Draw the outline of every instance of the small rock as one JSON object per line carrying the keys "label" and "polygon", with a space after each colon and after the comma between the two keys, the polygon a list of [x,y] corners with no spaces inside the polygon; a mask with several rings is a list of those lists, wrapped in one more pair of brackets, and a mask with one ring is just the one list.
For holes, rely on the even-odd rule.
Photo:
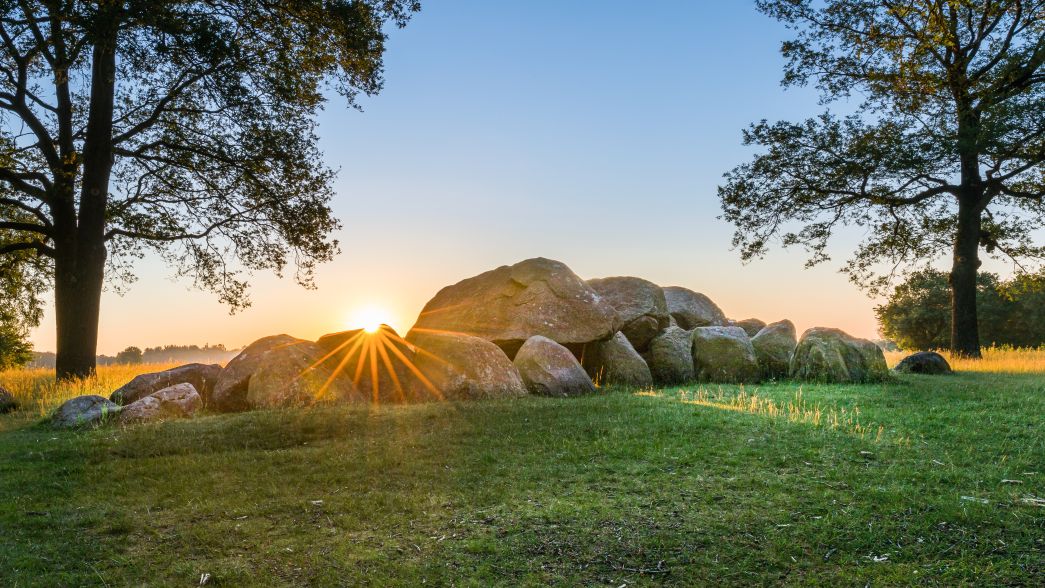
{"label": "small rock", "polygon": [[595,386],[578,361],[568,349],[545,337],[535,336],[527,340],[520,349],[514,361],[524,382],[531,393],[543,396],[568,397],[591,393],[595,391]]}
{"label": "small rock", "polygon": [[172,419],[189,418],[196,414],[203,404],[202,398],[193,385],[188,383],[181,383],[158,391],[125,406],[120,412],[118,419],[121,424],[128,424],[159,421]]}
{"label": "small rock", "polygon": [[88,395],[74,398],[64,403],[55,411],[50,420],[51,424],[58,428],[72,428],[96,426],[116,416],[122,410],[119,406],[104,397],[96,395]]}
{"label": "small rock", "polygon": [[944,375],[953,373],[949,364],[945,358],[939,353],[928,351],[914,353],[904,358],[897,365],[894,370],[900,373],[910,373],[930,375]]}

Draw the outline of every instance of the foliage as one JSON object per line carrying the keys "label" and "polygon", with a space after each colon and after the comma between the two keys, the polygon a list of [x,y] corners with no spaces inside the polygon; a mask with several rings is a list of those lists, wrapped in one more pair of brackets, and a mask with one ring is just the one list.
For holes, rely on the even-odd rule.
{"label": "foliage", "polygon": [[133,346],[129,346],[117,354],[115,359],[116,363],[123,364],[139,364],[143,362],[143,353],[140,348]]}
{"label": "foliage", "polygon": [[[896,286],[886,302],[876,307],[875,311],[883,335],[905,350],[946,349],[950,343],[951,300],[947,274],[930,268],[912,272],[904,282]],[[1000,281],[997,275],[990,273],[980,273],[978,277],[977,302],[979,309],[979,330],[981,339],[985,345],[1035,347],[1045,344],[1045,272],[1037,275],[1019,274],[1007,282]]]}
{"label": "foliage", "polygon": [[[659,399],[618,391],[577,399],[524,398],[507,401],[257,412],[90,432],[54,432],[13,414],[0,421],[0,585],[197,585],[209,573],[211,585],[312,586],[369,584],[385,586],[778,585],[1033,585],[1045,570],[1039,551],[1043,511],[1032,499],[1045,497],[1041,463],[1045,432],[1039,425],[1045,406],[1040,373],[1024,375],[969,373],[943,378],[905,376],[891,385],[802,387],[806,405],[860,414],[860,421],[885,425],[886,440],[728,408],[688,404],[679,390],[665,390]],[[746,390],[785,406],[800,390],[792,384],[775,384]],[[709,391],[717,398],[743,395],[743,387],[727,386]],[[889,441],[910,436],[910,445]]]}
{"label": "foliage", "polygon": [[1045,258],[1045,248],[1032,238],[1045,216],[1045,0],[758,0],[758,9],[789,27],[795,36],[783,44],[785,86],[815,85],[824,104],[843,102],[848,114],[830,112],[801,122],[758,122],[743,132],[744,145],[762,148],[752,161],[728,172],[719,191],[725,218],[736,226],[733,242],[745,261],[763,255],[773,243],[806,248],[809,266],[829,260],[828,243],[837,230],[848,226],[866,237],[843,268],[854,282],[877,294],[883,292],[894,276],[940,256],[952,254],[953,343],[964,352],[977,355],[975,291],[980,248],[992,257],[1010,257],[1017,263],[1036,263]]}
{"label": "foliage", "polygon": [[[0,256],[0,370],[15,366],[23,365],[33,360],[32,347],[27,338],[29,329],[38,325],[42,314],[41,296],[46,288],[46,264],[27,252],[20,252],[5,256]],[[5,244],[5,234],[0,230],[0,248]],[[2,220],[2,210],[0,210],[0,220]]]}

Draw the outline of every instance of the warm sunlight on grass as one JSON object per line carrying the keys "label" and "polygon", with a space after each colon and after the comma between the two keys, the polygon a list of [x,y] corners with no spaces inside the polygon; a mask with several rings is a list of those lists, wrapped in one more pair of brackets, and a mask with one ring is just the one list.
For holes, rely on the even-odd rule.
{"label": "warm sunlight on grass", "polygon": [[[983,349],[983,358],[978,360],[953,357],[948,351],[943,350],[939,351],[948,361],[955,371],[1006,373],[1045,373],[1045,347],[1033,348],[1013,348],[1007,347],[992,347]],[[890,368],[911,353],[902,351],[886,351],[885,355]]]}
{"label": "warm sunlight on grass", "polygon": [[21,407],[21,412],[34,417],[46,415],[65,401],[78,396],[94,394],[108,397],[112,391],[126,383],[139,374],[165,370],[179,365],[174,363],[154,363],[148,364],[99,366],[96,375],[90,378],[59,382],[55,380],[53,368],[32,368],[9,370],[0,372],[0,384],[11,392]]}

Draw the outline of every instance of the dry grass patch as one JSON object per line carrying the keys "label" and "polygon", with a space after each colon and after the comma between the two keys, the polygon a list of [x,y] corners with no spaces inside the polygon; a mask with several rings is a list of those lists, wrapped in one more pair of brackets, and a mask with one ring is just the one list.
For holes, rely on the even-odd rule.
{"label": "dry grass patch", "polygon": [[[998,373],[1040,373],[1045,374],[1045,347],[1033,348],[1014,348],[1005,346],[984,348],[982,359],[972,359],[956,357],[946,350],[937,351],[945,357],[955,371]],[[913,352],[901,351],[886,351],[885,355],[889,366],[893,367]]]}
{"label": "dry grass patch", "polygon": [[119,365],[100,366],[95,375],[89,378],[69,380],[60,382],[56,380],[54,370],[49,368],[30,368],[9,370],[0,372],[0,384],[12,393],[19,404],[21,413],[34,418],[45,416],[65,401],[78,396],[95,394],[108,397],[112,391],[126,383],[138,375],[172,368],[179,364],[173,363],[155,363],[153,364]]}

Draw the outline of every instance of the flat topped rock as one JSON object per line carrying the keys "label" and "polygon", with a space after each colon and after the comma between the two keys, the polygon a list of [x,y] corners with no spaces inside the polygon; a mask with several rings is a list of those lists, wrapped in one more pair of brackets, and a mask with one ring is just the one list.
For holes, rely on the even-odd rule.
{"label": "flat topped rock", "polygon": [[478,337],[497,344],[512,358],[527,338],[540,335],[564,345],[577,345],[609,338],[615,331],[616,311],[562,262],[536,257],[510,266],[503,266],[441,289],[425,306],[412,330],[416,333],[454,333]]}
{"label": "flat topped rock", "polygon": [[722,310],[707,296],[682,287],[673,286],[663,288],[669,313],[676,321],[679,327],[688,330],[704,326],[725,326],[726,318]]}
{"label": "flat topped rock", "polygon": [[185,382],[160,390],[123,407],[119,414],[118,420],[122,424],[128,424],[187,418],[194,416],[203,405],[202,398],[192,384]]}
{"label": "flat topped rock", "polygon": [[937,352],[926,351],[915,353],[904,358],[898,363],[894,370],[901,373],[910,373],[930,375],[944,375],[953,373],[951,367],[945,358]]}
{"label": "flat topped rock", "polygon": [[118,404],[125,405],[135,402],[156,392],[178,384],[191,384],[202,398],[208,398],[222,372],[222,366],[215,364],[209,364],[191,363],[163,371],[138,375],[128,383],[114,391],[110,396],[110,400]]}

